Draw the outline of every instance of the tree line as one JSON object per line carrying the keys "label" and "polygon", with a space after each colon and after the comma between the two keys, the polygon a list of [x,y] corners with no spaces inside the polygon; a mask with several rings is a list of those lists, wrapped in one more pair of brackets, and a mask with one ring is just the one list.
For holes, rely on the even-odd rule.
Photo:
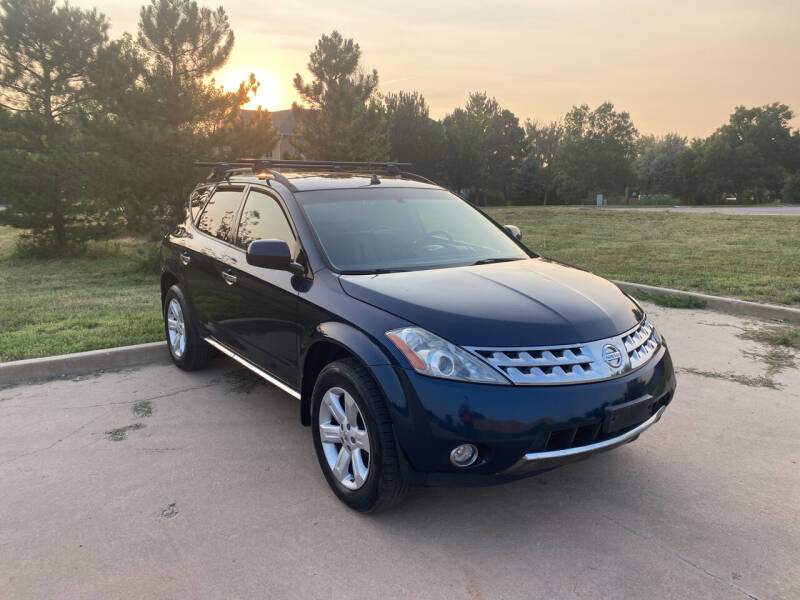
{"label": "tree line", "polygon": [[662,137],[640,134],[628,114],[607,101],[593,109],[586,105],[574,106],[561,120],[543,123],[530,120],[523,121],[484,92],[470,93],[466,103],[439,120],[431,119],[425,98],[418,92],[378,93],[378,71],[362,72],[359,45],[335,32],[322,36],[313,51],[307,67],[315,78],[308,84],[298,73],[293,84],[303,103],[292,106],[298,123],[296,143],[299,152],[308,158],[362,160],[394,160],[414,163],[414,170],[463,193],[478,204],[563,204],[593,201],[596,193],[624,195],[626,189],[646,194],[668,194],[687,203],[716,203],[732,197],[741,202],[773,200],[800,202],[800,133],[789,125],[794,113],[781,102],[754,108],[737,107],[727,122],[707,138],[691,140],[672,132]]}
{"label": "tree line", "polygon": [[[87,240],[128,232],[136,234],[162,232],[178,215],[192,186],[204,175],[194,167],[194,160],[221,160],[269,154],[279,139],[268,111],[242,111],[260,85],[252,75],[235,90],[225,90],[209,77],[226,63],[236,40],[224,9],[202,7],[192,0],[152,0],[140,9],[137,33],[110,40],[108,20],[101,13],[50,0],[0,0],[0,171],[6,184],[0,222],[26,230],[21,242],[29,250],[53,254],[80,250]],[[720,202],[723,198],[800,201],[800,132],[790,129],[791,110],[784,104],[735,109],[728,122],[707,138],[691,140],[674,133],[659,138],[639,134],[628,113],[607,102],[597,107],[575,106],[559,121],[544,123],[520,119],[483,91],[470,94],[465,104],[436,121],[422,94],[414,91],[380,94],[378,71],[364,71],[359,44],[335,31],[320,38],[309,57],[310,80],[297,73],[293,84],[301,102],[293,105],[297,126],[294,139],[295,152],[309,159],[394,161],[413,162],[413,170],[460,192],[477,204],[559,204],[583,202],[597,193],[622,195],[627,188],[646,194],[668,194],[690,203]]]}

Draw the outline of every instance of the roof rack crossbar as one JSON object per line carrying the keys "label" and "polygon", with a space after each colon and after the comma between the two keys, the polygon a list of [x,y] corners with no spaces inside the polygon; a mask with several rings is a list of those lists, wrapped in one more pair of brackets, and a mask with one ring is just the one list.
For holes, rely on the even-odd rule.
{"label": "roof rack crossbar", "polygon": [[295,186],[281,173],[270,168],[266,160],[260,160],[256,162],[244,162],[240,161],[230,162],[209,162],[199,161],[195,162],[195,166],[200,167],[212,167],[212,172],[207,178],[208,182],[224,180],[228,180],[233,173],[240,172],[250,171],[255,174],[263,172],[268,173],[275,179],[284,185],[292,191],[297,191]]}
{"label": "roof rack crossbar", "polygon": [[388,162],[381,162],[365,161],[366,162],[351,161],[305,160],[301,159],[256,159],[247,158],[234,161],[239,164],[268,163],[270,167],[275,168],[287,167],[302,168],[333,168],[338,167],[343,169],[352,168],[377,169],[384,170],[393,167],[409,167],[412,163]]}
{"label": "roof rack crossbar", "polygon": [[349,170],[366,170],[374,172],[378,171],[397,177],[405,177],[431,183],[431,181],[419,175],[402,171],[401,167],[409,167],[412,163],[390,162],[323,161],[296,160],[292,159],[281,160],[264,158],[258,159],[245,158],[226,162],[213,162],[197,161],[194,166],[203,167],[211,167],[212,171],[206,181],[213,181],[228,180],[233,173],[245,171],[250,171],[255,174],[262,173],[268,173],[275,179],[292,191],[297,191],[296,187],[277,169],[284,168],[342,172]]}
{"label": "roof rack crossbar", "polygon": [[269,173],[274,179],[278,181],[286,187],[292,192],[298,191],[297,189],[285,175],[280,172],[270,168],[268,161],[260,161],[252,164],[251,169],[254,174]]}

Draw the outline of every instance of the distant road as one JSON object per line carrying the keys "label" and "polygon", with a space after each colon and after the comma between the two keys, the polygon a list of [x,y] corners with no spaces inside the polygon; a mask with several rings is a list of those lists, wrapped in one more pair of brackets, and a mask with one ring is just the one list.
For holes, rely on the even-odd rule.
{"label": "distant road", "polygon": [[778,206],[656,206],[649,207],[617,206],[600,208],[592,206],[582,206],[577,208],[588,210],[629,211],[671,212],[690,213],[715,213],[737,215],[762,216],[800,216],[800,204],[786,204]]}

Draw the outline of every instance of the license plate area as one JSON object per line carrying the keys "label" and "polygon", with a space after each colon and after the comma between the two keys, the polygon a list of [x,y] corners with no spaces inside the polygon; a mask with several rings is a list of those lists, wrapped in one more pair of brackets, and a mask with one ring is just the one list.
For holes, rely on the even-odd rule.
{"label": "license plate area", "polygon": [[646,395],[625,403],[605,408],[605,417],[603,423],[603,432],[608,434],[640,424],[652,416],[656,401],[651,395]]}

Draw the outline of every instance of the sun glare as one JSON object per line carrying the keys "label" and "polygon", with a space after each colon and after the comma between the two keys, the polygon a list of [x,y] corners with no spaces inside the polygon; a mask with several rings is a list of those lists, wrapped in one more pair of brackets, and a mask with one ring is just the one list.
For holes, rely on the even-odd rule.
{"label": "sun glare", "polygon": [[250,74],[254,72],[256,79],[260,84],[255,96],[251,96],[251,100],[242,108],[256,110],[259,105],[264,109],[272,111],[279,110],[281,99],[280,89],[276,78],[270,73],[254,68],[241,67],[219,73],[217,77],[218,84],[224,86],[225,90],[232,91],[237,90],[241,82],[246,81]]}

